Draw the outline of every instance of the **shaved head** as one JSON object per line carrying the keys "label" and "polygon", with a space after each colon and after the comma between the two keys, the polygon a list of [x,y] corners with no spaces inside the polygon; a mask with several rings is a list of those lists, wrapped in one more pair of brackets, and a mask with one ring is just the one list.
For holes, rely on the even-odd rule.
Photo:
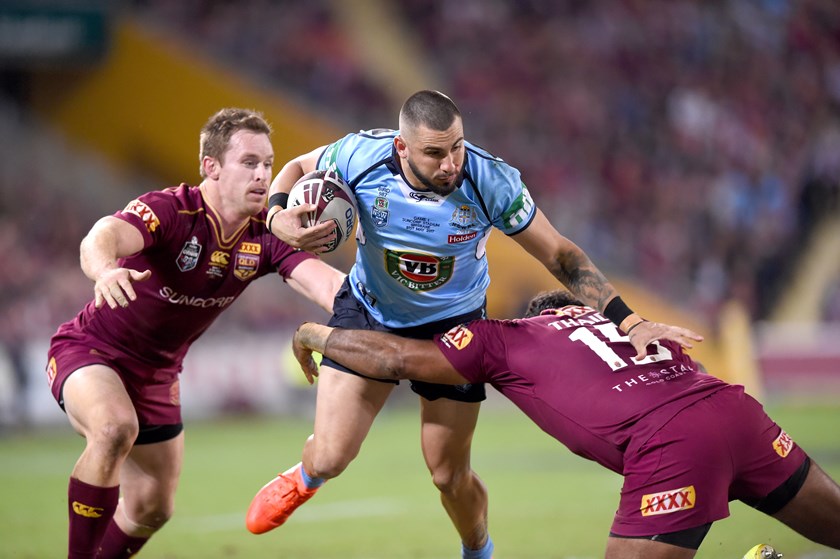
{"label": "shaved head", "polygon": [[420,125],[436,131],[447,131],[456,119],[461,117],[460,111],[452,100],[441,92],[430,90],[421,90],[407,99],[400,111],[399,118],[399,128],[402,135],[410,134]]}

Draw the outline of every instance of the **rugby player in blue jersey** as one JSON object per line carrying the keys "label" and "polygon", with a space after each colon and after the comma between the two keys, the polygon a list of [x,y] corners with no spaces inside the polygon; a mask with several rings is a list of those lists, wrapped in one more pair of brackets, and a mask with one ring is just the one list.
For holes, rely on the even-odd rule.
{"label": "rugby player in blue jersey", "polygon": [[[288,162],[272,183],[267,224],[271,232],[291,246],[319,253],[333,240],[332,223],[302,229],[300,219],[302,208],[284,208],[291,187],[302,175],[317,169],[333,169],[345,179],[356,195],[359,211],[356,261],[335,300],[330,326],[385,331],[413,338],[430,338],[433,334],[485,315],[486,291],[490,282],[485,247],[493,227],[512,237],[582,301],[601,312],[628,334],[639,356],[646,354],[646,346],[660,335],[662,326],[644,321],[624,304],[611,284],[578,246],[560,234],[536,207],[516,168],[465,140],[461,114],[452,100],[440,92],[424,90],[411,95],[400,110],[398,131],[383,129],[354,133]],[[327,358],[322,364],[318,389],[314,434],[305,442],[302,462],[265,485],[253,499],[245,523],[253,533],[264,533],[280,525],[328,479],[339,475],[356,456],[374,420],[396,383],[367,378]],[[411,389],[421,396],[421,442],[425,460],[444,506],[462,540],[462,557],[490,558],[494,546],[487,532],[487,491],[470,464],[470,444],[485,391],[483,383],[452,386],[411,381]]]}

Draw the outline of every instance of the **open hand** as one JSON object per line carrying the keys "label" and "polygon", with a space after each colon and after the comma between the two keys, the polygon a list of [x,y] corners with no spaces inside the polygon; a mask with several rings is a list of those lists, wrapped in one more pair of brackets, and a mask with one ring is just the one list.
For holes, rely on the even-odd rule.
{"label": "open hand", "polygon": [[689,329],[656,322],[645,321],[633,327],[628,335],[631,343],[637,351],[636,359],[643,359],[647,354],[647,349],[648,345],[657,340],[670,340],[680,344],[684,348],[690,349],[694,346],[692,342],[698,342],[703,341],[703,337],[699,334]]}
{"label": "open hand", "polygon": [[142,272],[126,268],[114,268],[101,274],[94,284],[95,300],[95,307],[100,308],[105,301],[112,310],[118,307],[127,307],[130,301],[134,301],[138,298],[132,286],[132,282],[145,281],[151,277],[151,271],[147,269]]}

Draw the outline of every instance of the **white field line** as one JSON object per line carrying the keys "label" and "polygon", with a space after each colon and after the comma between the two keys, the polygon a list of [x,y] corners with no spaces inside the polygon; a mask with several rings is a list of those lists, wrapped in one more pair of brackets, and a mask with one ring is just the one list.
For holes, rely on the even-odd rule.
{"label": "white field line", "polygon": [[[386,516],[404,512],[407,508],[395,499],[364,499],[319,505],[315,504],[306,504],[295,512],[289,522],[317,522],[341,519]],[[225,530],[237,530],[244,529],[245,517],[245,510],[240,512],[208,516],[181,518],[178,524],[181,530],[196,533],[204,533]]]}

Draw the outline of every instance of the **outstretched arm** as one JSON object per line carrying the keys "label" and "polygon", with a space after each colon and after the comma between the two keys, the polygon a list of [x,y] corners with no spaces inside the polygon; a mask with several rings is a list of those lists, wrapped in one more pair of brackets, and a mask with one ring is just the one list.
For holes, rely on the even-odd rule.
{"label": "outstretched arm", "polygon": [[113,216],[106,216],[97,221],[80,244],[80,257],[81,267],[86,276],[94,281],[95,303],[96,308],[100,308],[105,301],[113,310],[118,306],[125,307],[137,297],[132,285],[133,282],[147,280],[151,275],[150,269],[142,272],[118,266],[118,259],[138,253],[143,249],[144,243],[142,235],[134,226]]}
{"label": "outstretched arm", "polygon": [[627,308],[619,298],[616,290],[603,274],[592,262],[583,250],[570,240],[559,233],[551,224],[539,208],[533,222],[524,231],[512,236],[523,248],[545,265],[550,272],[586,305],[596,309],[612,320],[629,336],[632,344],[637,351],[637,358],[643,358],[647,353],[647,346],[654,341],[667,338],[677,341],[687,348],[692,348],[692,341],[702,341],[702,336],[690,330],[646,321],[636,313]]}
{"label": "outstretched arm", "polygon": [[317,367],[311,353],[315,351],[369,377],[389,380],[410,379],[443,384],[463,384],[469,382],[455,370],[433,341],[411,339],[381,332],[332,328],[316,323],[306,322],[299,327],[293,338],[293,351],[311,385],[318,374]]}
{"label": "outstretched arm", "polygon": [[321,307],[332,315],[334,298],[345,278],[346,274],[317,258],[309,258],[300,263],[292,272],[287,279],[287,284],[296,291]]}
{"label": "outstretched arm", "polygon": [[295,183],[304,175],[315,170],[318,159],[325,146],[322,146],[306,154],[300,156],[288,162],[277,175],[273,181],[269,191],[269,207],[266,220],[266,224],[270,232],[283,241],[293,247],[315,253],[323,252],[335,236],[333,222],[327,222],[308,227],[302,227],[301,217],[304,213],[314,210],[314,206],[310,205],[287,208],[287,198],[280,203],[275,195],[281,194],[288,195]]}

